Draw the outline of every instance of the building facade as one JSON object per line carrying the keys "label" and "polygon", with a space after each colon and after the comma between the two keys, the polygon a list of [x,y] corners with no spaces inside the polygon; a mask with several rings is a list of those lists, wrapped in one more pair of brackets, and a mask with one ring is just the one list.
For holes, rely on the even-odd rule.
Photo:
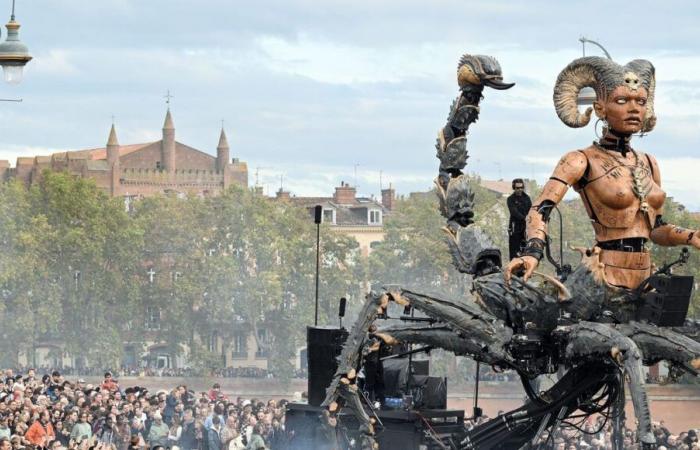
{"label": "building facade", "polygon": [[354,238],[358,242],[362,256],[368,256],[374,243],[382,241],[384,237],[384,229],[383,224],[385,216],[389,215],[395,206],[396,198],[395,190],[391,186],[387,189],[381,189],[382,198],[381,202],[369,197],[357,197],[355,187],[343,182],[337,187],[332,197],[294,197],[288,192],[281,189],[277,192],[275,198],[279,201],[288,201],[299,207],[306,208],[313,219],[315,207],[320,204],[322,208],[322,223],[329,224],[331,230],[345,234]]}
{"label": "building facade", "polygon": [[106,146],[95,148],[57,153],[48,156],[18,157],[15,168],[11,168],[8,161],[0,161],[0,180],[19,179],[28,186],[38,181],[45,169],[68,172],[83,177],[93,179],[98,187],[112,196],[123,196],[127,200],[159,194],[171,194],[215,195],[230,186],[235,185],[247,188],[248,182],[247,165],[236,158],[230,159],[230,150],[224,130],[221,130],[215,156],[176,141],[174,124],[171,113],[168,108],[162,130],[162,139],[154,142],[124,145],[119,143],[115,128],[112,124]]}

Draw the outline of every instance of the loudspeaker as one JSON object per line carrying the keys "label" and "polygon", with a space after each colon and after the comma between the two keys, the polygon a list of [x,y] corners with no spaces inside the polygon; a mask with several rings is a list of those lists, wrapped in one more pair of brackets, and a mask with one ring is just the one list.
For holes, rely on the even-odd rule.
{"label": "loudspeaker", "polygon": [[637,312],[637,320],[644,321],[663,327],[674,326],[683,326],[687,313],[693,288],[694,280],[692,276],[669,275],[654,275],[649,280],[649,285],[654,289],[642,295],[643,303]]}
{"label": "loudspeaker", "polygon": [[343,317],[345,316],[346,306],[347,300],[345,297],[341,297],[339,303],[339,309],[338,316],[342,318]]}
{"label": "loudspeaker", "polygon": [[333,327],[307,327],[308,387],[308,397],[309,405],[318,406],[323,402],[326,394],[326,389],[329,385],[337,369],[338,363],[337,358],[340,354],[344,343],[347,338],[348,334],[347,330]]}

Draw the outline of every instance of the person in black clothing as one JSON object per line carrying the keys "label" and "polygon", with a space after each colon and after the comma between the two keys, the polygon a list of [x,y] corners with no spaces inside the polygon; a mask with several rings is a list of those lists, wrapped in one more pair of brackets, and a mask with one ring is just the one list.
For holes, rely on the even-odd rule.
{"label": "person in black clothing", "polygon": [[195,420],[193,411],[190,407],[184,410],[182,424],[181,422],[182,430],[180,440],[180,448],[183,450],[196,450],[198,446],[195,427]]}
{"label": "person in black clothing", "polygon": [[525,220],[532,205],[530,197],[524,192],[525,185],[523,179],[517,178],[512,181],[513,194],[508,197],[507,202],[510,215],[508,233],[509,231],[509,257],[511,260],[517,256],[520,251],[526,244],[526,224]]}

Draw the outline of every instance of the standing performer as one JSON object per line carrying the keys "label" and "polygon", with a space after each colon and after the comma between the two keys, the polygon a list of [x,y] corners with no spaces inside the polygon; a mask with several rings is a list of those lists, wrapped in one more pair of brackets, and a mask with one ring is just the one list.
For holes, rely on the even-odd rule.
{"label": "standing performer", "polygon": [[510,215],[508,232],[509,234],[509,259],[515,258],[526,244],[526,217],[532,205],[530,198],[525,192],[525,187],[523,179],[517,178],[512,181],[512,188],[514,192],[508,197],[507,204]]}
{"label": "standing performer", "polygon": [[590,254],[599,256],[603,279],[607,285],[618,288],[635,289],[651,275],[651,262],[647,244],[649,240],[658,245],[665,246],[690,245],[700,249],[700,233],[664,223],[662,215],[666,194],[661,188],[660,171],[654,156],[634,150],[631,145],[631,136],[636,133],[647,133],[653,129],[656,121],[654,110],[655,70],[652,64],[645,60],[634,60],[623,66],[602,57],[585,57],[573,61],[559,74],[554,90],[554,101],[557,114],[566,125],[574,128],[583,127],[589,122],[592,111],[590,107],[582,114],[578,112],[576,101],[579,91],[586,86],[595,88],[597,98],[594,105],[596,115],[603,124],[602,136],[584,149],[570,152],[563,156],[527,217],[527,244],[522,256],[511,260],[506,270],[506,278],[524,269],[524,280],[531,276],[542,258],[547,237],[547,224],[552,208],[561,201],[569,187],[573,187],[581,196],[594,228],[596,243]]}

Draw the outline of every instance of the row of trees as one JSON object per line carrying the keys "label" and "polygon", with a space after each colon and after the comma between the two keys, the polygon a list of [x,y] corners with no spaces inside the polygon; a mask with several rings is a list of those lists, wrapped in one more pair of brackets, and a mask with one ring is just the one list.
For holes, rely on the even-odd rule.
{"label": "row of trees", "polygon": [[[315,267],[315,230],[307,212],[283,202],[275,202],[245,190],[232,188],[221,196],[208,198],[155,197],[138,201],[130,214],[121,199],[110,198],[90,181],[62,173],[45,172],[41,180],[29,189],[13,181],[0,186],[0,294],[2,298],[0,305],[0,364],[15,365],[22,353],[31,361],[36,345],[54,342],[72,357],[83,356],[94,366],[113,367],[122,360],[124,342],[137,345],[155,341],[165,343],[172,354],[179,354],[187,346],[196,357],[192,362],[215,367],[221,363],[220,355],[210,353],[206,344],[209,336],[219,337],[229,352],[234,334],[249,333],[255,336],[262,322],[272,333],[270,342],[259,342],[268,351],[271,370],[285,377],[294,369],[289,360],[303,343],[305,325],[312,323]],[[356,241],[337,233],[324,233],[320,297],[325,300],[342,296],[355,298],[360,294],[358,248]],[[321,320],[326,321],[328,307],[321,310]]]}

